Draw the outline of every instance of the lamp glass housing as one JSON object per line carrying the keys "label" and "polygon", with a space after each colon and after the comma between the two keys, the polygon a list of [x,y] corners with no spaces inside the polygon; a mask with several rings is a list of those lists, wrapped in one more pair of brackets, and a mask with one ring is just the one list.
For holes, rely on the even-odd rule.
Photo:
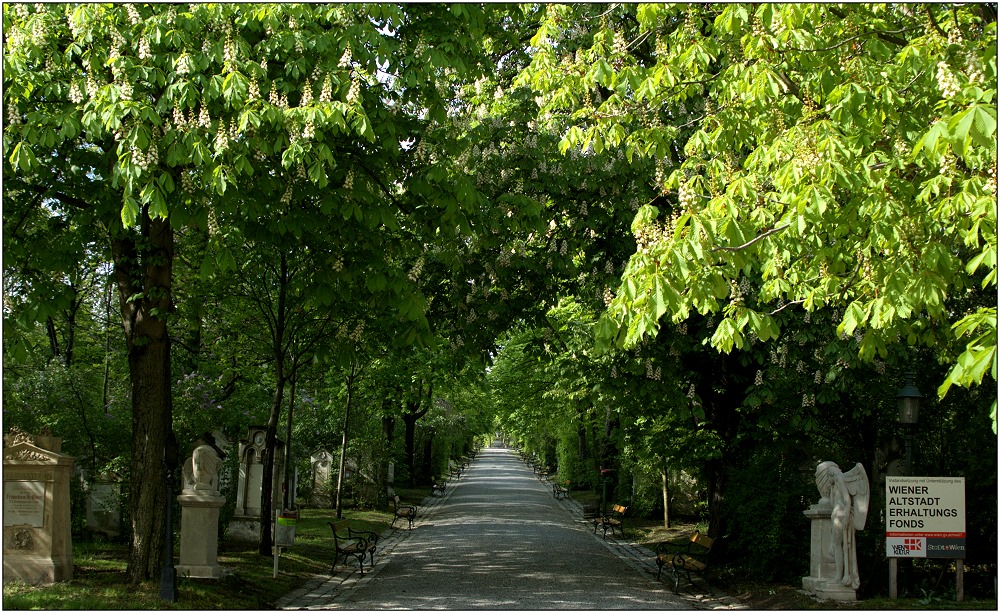
{"label": "lamp glass housing", "polygon": [[898,397],[898,408],[899,412],[898,417],[899,422],[903,424],[916,424],[918,421],[919,408],[920,402],[920,397]]}

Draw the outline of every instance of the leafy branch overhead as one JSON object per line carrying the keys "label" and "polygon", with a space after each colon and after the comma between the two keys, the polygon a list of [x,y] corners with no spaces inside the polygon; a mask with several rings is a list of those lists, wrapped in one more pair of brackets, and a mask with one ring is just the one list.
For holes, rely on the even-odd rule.
{"label": "leafy branch overhead", "polygon": [[898,336],[910,343],[937,346],[954,367],[947,384],[974,385],[996,370],[995,300],[962,312],[954,305],[968,293],[996,287],[996,16],[980,6],[821,5],[625,5],[603,14],[589,37],[573,38],[572,29],[585,8],[551,5],[532,42],[535,55],[517,82],[534,90],[541,120],[562,132],[562,148],[598,152],[610,148],[624,149],[629,160],[648,158],[656,163],[657,203],[639,210],[632,227],[638,243],[613,302],[598,325],[598,344],[631,346],[658,330],[664,317],[680,323],[693,314],[722,313],[711,343],[724,353],[781,335],[778,313],[792,305],[811,312],[828,307],[843,309],[837,335],[863,334],[861,358],[883,356]]}

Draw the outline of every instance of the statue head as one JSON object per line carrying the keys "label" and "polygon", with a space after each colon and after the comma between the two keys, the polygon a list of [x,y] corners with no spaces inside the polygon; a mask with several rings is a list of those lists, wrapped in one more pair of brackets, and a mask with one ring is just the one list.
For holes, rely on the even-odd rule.
{"label": "statue head", "polygon": [[815,481],[820,494],[824,498],[829,498],[831,494],[835,476],[841,473],[839,467],[835,462],[829,461],[824,461],[817,466],[815,474]]}

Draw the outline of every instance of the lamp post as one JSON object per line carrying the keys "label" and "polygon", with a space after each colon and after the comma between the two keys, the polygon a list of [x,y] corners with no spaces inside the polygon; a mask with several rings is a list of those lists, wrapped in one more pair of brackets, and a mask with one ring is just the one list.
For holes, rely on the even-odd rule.
{"label": "lamp post", "polygon": [[160,599],[169,602],[176,602],[176,571],[173,561],[173,536],[172,515],[174,484],[174,476],[178,458],[178,447],[174,434],[170,431],[165,444],[163,456],[163,465],[165,474],[166,492],[164,559],[161,568],[160,593]]}
{"label": "lamp post", "polygon": [[898,421],[904,426],[905,460],[904,469],[906,476],[911,476],[912,466],[912,444],[914,431],[917,423],[922,395],[914,383],[914,375],[913,371],[906,371],[905,376],[905,384],[896,395],[898,408]]}

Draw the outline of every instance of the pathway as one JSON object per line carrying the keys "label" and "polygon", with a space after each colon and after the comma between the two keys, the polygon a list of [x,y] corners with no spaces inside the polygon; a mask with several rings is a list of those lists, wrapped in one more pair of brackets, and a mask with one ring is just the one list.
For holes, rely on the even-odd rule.
{"label": "pathway", "polygon": [[733,608],[732,600],[673,595],[669,579],[658,582],[652,551],[618,539],[593,534],[593,524],[582,522],[582,508],[572,500],[554,500],[549,483],[541,481],[509,449],[484,449],[459,481],[452,480],[443,496],[429,497],[420,508],[413,530],[390,528],[380,539],[375,568],[363,575],[342,565],[334,576],[320,576],[276,602],[278,609],[662,609]]}

